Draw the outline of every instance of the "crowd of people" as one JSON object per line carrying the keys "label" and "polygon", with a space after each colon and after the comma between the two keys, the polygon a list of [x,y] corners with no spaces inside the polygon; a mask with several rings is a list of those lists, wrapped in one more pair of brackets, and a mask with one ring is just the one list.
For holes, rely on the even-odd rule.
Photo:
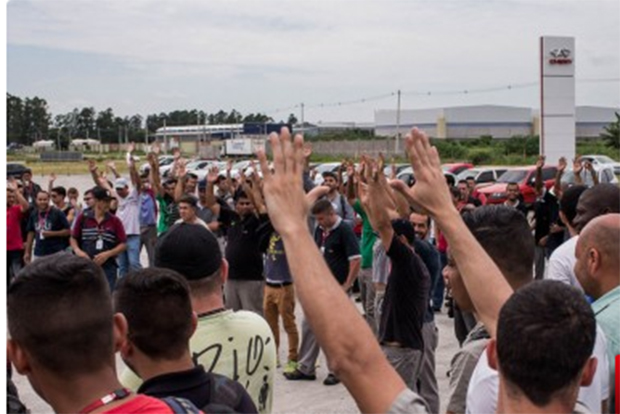
{"label": "crowd of people", "polygon": [[[288,381],[315,381],[319,352],[327,356],[329,373],[322,381],[326,387],[343,383],[362,412],[440,413],[435,352],[438,342],[437,313],[446,310],[454,322],[454,334],[460,345],[450,364],[446,413],[528,412],[595,413],[619,412],[613,383],[615,357],[620,351],[620,188],[612,184],[562,184],[566,160],[559,161],[555,183],[548,189],[542,178],[545,157],[536,161],[536,203],[526,206],[516,183],[507,184],[505,203],[490,205],[473,180],[450,182],[441,170],[439,156],[425,134],[414,128],[405,140],[415,179],[412,186],[385,174],[385,160],[362,156],[357,165],[347,160],[337,172],[325,172],[322,185],[315,186],[310,169],[311,147],[285,129],[269,136],[274,160],[259,152],[259,162],[233,177],[230,166],[224,172],[212,167],[202,182],[188,168],[178,149],[168,177],[160,176],[157,144],[147,156],[149,168],[138,171],[131,143],[126,154],[129,177],[121,176],[112,162],[101,172],[93,160],[88,163],[94,186],[85,192],[82,205],[77,189],[54,186],[55,176],[51,174],[47,191],[33,182],[31,172],[7,184],[7,219],[8,353],[13,367],[28,378],[36,392],[58,412],[102,413],[201,412],[270,413],[273,405],[274,377],[280,369]],[[289,341],[285,359],[280,360],[280,319]],[[126,367],[122,373],[116,371],[115,356],[118,352]],[[299,328],[294,311],[299,304],[304,312]],[[574,162],[575,177],[581,176],[580,162]],[[140,263],[143,248],[149,260]]]}

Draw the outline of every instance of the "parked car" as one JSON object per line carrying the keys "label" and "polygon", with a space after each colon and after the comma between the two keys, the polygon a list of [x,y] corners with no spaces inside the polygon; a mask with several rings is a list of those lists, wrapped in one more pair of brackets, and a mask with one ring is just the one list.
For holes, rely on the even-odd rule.
{"label": "parked car", "polygon": [[620,175],[620,162],[616,161],[609,157],[605,155],[584,155],[579,158],[583,161],[590,161],[595,168],[597,168],[604,165],[609,166],[613,169],[613,173],[616,175]]}
{"label": "parked car", "polygon": [[[172,165],[174,158],[172,155],[163,155],[158,157],[158,162],[160,169],[160,175],[161,173],[161,168],[165,166]],[[150,170],[150,167],[149,163],[145,163],[140,166],[139,170],[140,174],[142,174]]]}
{"label": "parked car", "polygon": [[[487,204],[501,204],[505,202],[507,198],[506,193],[506,187],[508,183],[513,182],[518,184],[525,204],[532,204],[536,201],[535,186],[536,166],[528,166],[509,169],[503,174],[499,178],[495,184],[482,188],[478,191],[487,197]],[[554,183],[557,170],[556,166],[544,166],[542,170],[542,178],[545,186],[548,190]]]}
{"label": "parked car", "polygon": [[472,176],[475,179],[477,188],[482,187],[490,185],[498,180],[501,175],[505,173],[509,169],[507,167],[488,166],[490,167],[477,167],[464,170],[457,175],[457,182],[460,180],[464,180]]}
{"label": "parked car", "polygon": [[[597,167],[593,165],[594,169],[597,174],[598,179],[600,183],[607,183],[618,184],[618,179],[614,173],[613,167],[608,164],[601,164]],[[567,168],[564,173],[561,179],[561,183],[571,184],[575,184],[575,175],[572,168]],[[580,174],[583,184],[589,186],[587,187],[592,187],[594,184],[591,173],[583,169]]]}
{"label": "parked car", "polygon": [[[411,168],[411,164],[409,163],[398,163],[400,164],[395,164],[396,175],[398,176],[398,174],[402,171],[406,169]],[[392,172],[392,164],[386,164],[384,168],[384,175],[389,178]]]}
{"label": "parked car", "polygon": [[[397,179],[401,180],[402,181],[409,186],[412,186],[415,182],[415,178],[412,167],[407,167],[397,174]],[[444,176],[446,177],[450,177],[453,179],[455,183],[457,182],[456,177],[454,174],[448,172],[444,172]]]}
{"label": "parked car", "polygon": [[442,164],[442,168],[444,172],[448,172],[453,174],[456,175],[466,169],[473,168],[474,166],[473,164],[469,163],[445,163],[447,164]]}
{"label": "parked car", "polygon": [[18,151],[23,149],[24,147],[22,144],[14,142],[10,142],[7,147],[7,151]]}
{"label": "parked car", "polygon": [[12,163],[7,163],[7,178],[12,177],[16,179],[21,179],[22,175],[27,171],[30,171],[30,169],[24,165],[19,163],[15,163],[11,162]]}

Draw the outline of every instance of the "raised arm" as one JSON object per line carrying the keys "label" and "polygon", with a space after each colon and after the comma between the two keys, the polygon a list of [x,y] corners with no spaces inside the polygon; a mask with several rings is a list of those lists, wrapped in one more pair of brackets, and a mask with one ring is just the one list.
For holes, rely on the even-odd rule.
{"label": "raised arm", "polygon": [[547,158],[543,155],[540,155],[537,160],[536,162],[535,183],[535,192],[537,197],[541,197],[543,194],[543,186],[542,173],[542,169],[545,163],[545,158]]}
{"label": "raised arm", "polygon": [[127,162],[131,181],[134,187],[139,193],[142,188],[142,183],[138,172],[136,166],[135,161],[132,154],[135,149],[135,143],[131,142],[129,145],[127,155]]}
{"label": "raised arm", "polygon": [[567,166],[567,162],[565,158],[561,157],[558,162],[558,165],[554,183],[554,192],[557,198],[560,199],[561,197],[562,192],[561,183],[561,179]]}
{"label": "raised arm", "polygon": [[51,194],[51,192],[54,187],[54,183],[57,178],[56,174],[53,172],[51,173],[50,174],[48,180],[48,187],[47,191]]}
{"label": "raised arm", "polygon": [[387,188],[387,184],[383,172],[380,168],[374,161],[370,160],[365,169],[365,178],[367,184],[361,183],[359,190],[361,202],[364,209],[368,214],[368,218],[373,229],[378,232],[385,250],[389,251],[394,235],[389,210],[395,212],[396,208],[390,195],[391,190]]}
{"label": "raised arm", "polygon": [[185,192],[185,183],[187,171],[185,165],[185,160],[179,160],[177,166],[177,183],[175,189],[174,196],[175,202],[178,202],[183,196]]}
{"label": "raised arm", "polygon": [[88,167],[95,186],[99,186],[99,180],[100,178],[98,172],[98,168],[95,161],[96,160],[90,159],[88,161]]}
{"label": "raised arm", "polygon": [[17,202],[21,209],[22,213],[27,212],[30,206],[28,202],[23,195],[21,191],[20,192],[14,177],[10,177],[7,183],[7,188],[12,191],[16,198]]}
{"label": "raised arm", "polygon": [[210,208],[214,213],[219,216],[219,211],[220,207],[216,199],[214,192],[214,187],[219,175],[218,176],[219,170],[215,165],[214,167],[210,168],[206,176],[207,185],[206,190],[205,196],[206,200],[206,207]]}
{"label": "raised arm", "polygon": [[159,170],[159,166],[156,154],[151,152],[147,156],[147,160],[150,166],[149,173],[149,180],[154,192],[162,197],[164,195],[164,191],[161,184],[161,180]]}
{"label": "raised arm", "polygon": [[[271,220],[276,230],[282,236],[291,272],[295,280],[296,291],[309,323],[327,357],[331,368],[352,395],[361,411],[371,413],[386,412],[396,398],[406,387],[401,378],[388,363],[369,327],[331,274],[307,228],[308,207],[305,201],[302,180],[304,161],[302,150],[303,138],[299,135],[292,144],[288,130],[284,127],[279,138],[276,133],[270,136],[274,157],[275,174],[268,171],[265,153],[259,153],[264,179],[265,198]],[[372,372],[372,377],[366,374]]]}
{"label": "raised arm", "polygon": [[573,171],[575,183],[575,185],[581,185],[583,184],[583,180],[581,176],[581,172],[583,171],[583,165],[581,161],[581,159],[579,155],[577,155],[575,159],[573,161]]}
{"label": "raised arm", "polygon": [[591,174],[593,183],[594,186],[599,184],[599,182],[598,175],[591,162],[590,161],[586,161],[584,166],[585,170]]}
{"label": "raised arm", "polygon": [[110,161],[106,163],[106,170],[107,172],[111,172],[115,179],[120,178],[121,176],[118,172],[116,165],[114,161]]}
{"label": "raised arm", "polygon": [[497,266],[480,245],[468,229],[452,202],[448,188],[441,168],[437,148],[431,147],[427,135],[415,128],[407,135],[406,142],[409,157],[416,175],[416,184],[406,191],[408,197],[421,212],[425,212],[433,217],[447,239],[453,257],[458,267],[471,298],[481,319],[491,336],[495,337],[500,309],[513,292]]}

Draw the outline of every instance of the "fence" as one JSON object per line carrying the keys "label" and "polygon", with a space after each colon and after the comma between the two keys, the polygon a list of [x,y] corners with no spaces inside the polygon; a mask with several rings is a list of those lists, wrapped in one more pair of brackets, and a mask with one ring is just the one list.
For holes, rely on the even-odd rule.
{"label": "fence", "polygon": [[396,155],[401,157],[404,153],[404,139],[400,139],[398,150],[395,151],[395,141],[392,137],[387,139],[362,140],[350,141],[346,140],[334,141],[316,141],[312,142],[312,150],[314,154],[321,155],[339,156],[348,157],[358,157],[362,154],[366,154],[375,157],[380,153],[390,157]]}
{"label": "fence", "polygon": [[40,160],[43,162],[59,162],[82,161],[83,159],[83,152],[67,151],[62,152],[50,151],[45,151],[40,154]]}

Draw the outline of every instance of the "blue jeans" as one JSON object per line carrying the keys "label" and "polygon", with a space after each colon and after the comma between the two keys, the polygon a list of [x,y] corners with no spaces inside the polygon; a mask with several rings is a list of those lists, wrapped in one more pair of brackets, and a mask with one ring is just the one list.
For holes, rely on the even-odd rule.
{"label": "blue jeans", "polygon": [[102,267],[110,288],[110,292],[114,292],[115,287],[117,279],[117,271],[118,267],[116,265],[113,261],[113,259],[106,261]]}
{"label": "blue jeans", "polygon": [[442,272],[447,263],[447,257],[446,253],[440,253],[440,266],[441,270],[440,277],[437,278],[434,285],[431,290],[431,294],[432,304],[434,310],[440,310],[443,305],[445,284]]}
{"label": "blue jeans", "polygon": [[119,267],[119,278],[123,278],[125,276],[131,271],[142,269],[140,262],[140,235],[128,235],[126,243],[127,249],[119,255],[117,259]]}

